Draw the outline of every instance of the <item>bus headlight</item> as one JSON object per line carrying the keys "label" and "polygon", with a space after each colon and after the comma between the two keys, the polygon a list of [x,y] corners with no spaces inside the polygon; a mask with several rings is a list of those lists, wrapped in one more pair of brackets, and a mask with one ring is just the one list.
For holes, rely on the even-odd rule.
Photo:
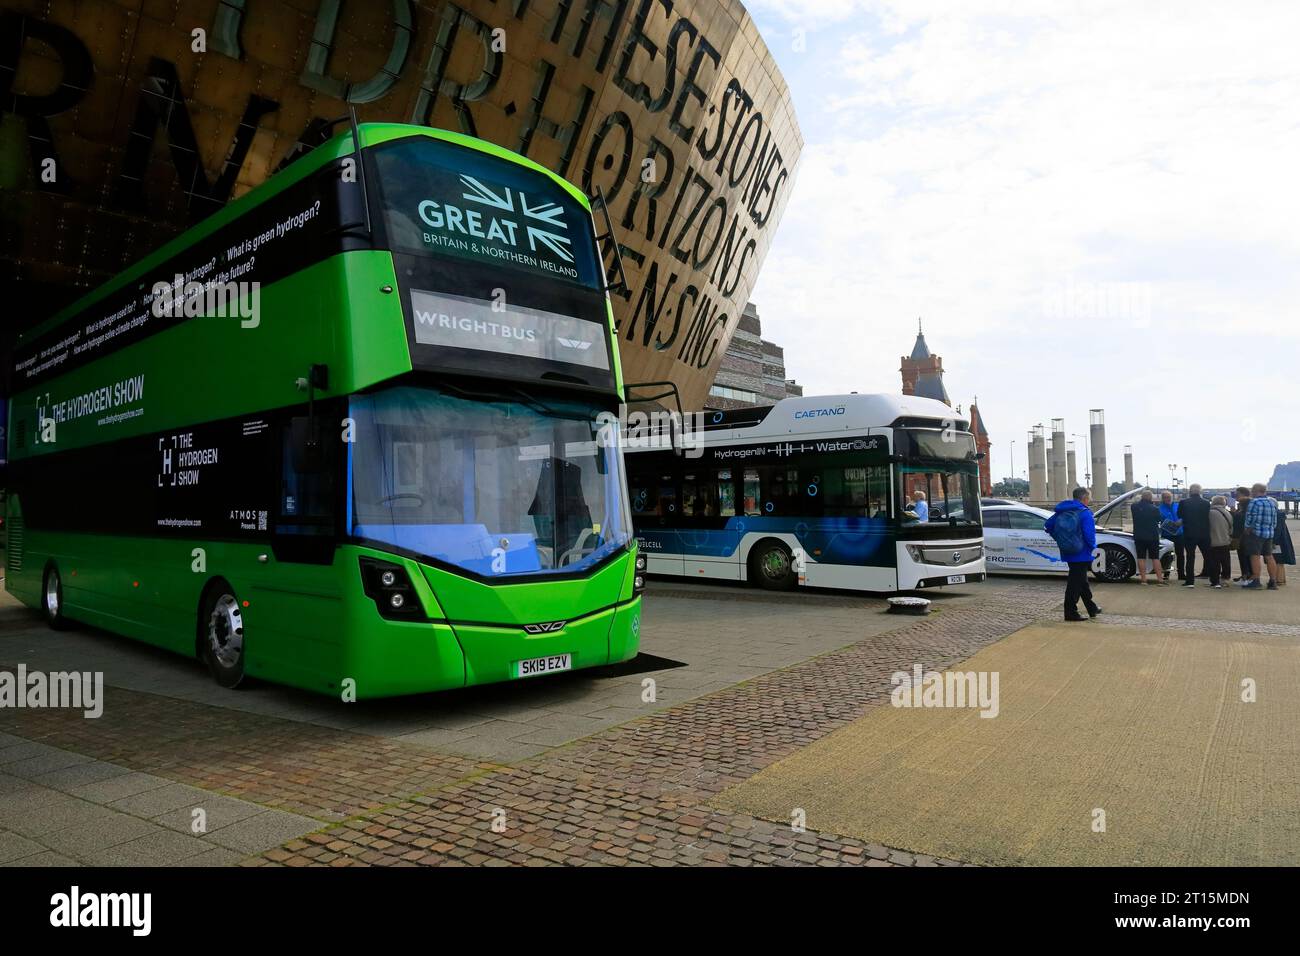
{"label": "bus headlight", "polygon": [[924,549],[920,546],[908,544],[906,548],[908,554],[913,561],[917,563],[925,563]]}
{"label": "bus headlight", "polygon": [[644,554],[638,551],[634,563],[634,581],[633,592],[634,596],[642,593],[645,587],[645,577],[647,566],[647,560]]}
{"label": "bus headlight", "polygon": [[405,569],[400,566],[371,558],[363,557],[359,559],[364,591],[373,600],[380,615],[390,620],[410,620],[422,617],[421,605],[415,594],[413,585]]}

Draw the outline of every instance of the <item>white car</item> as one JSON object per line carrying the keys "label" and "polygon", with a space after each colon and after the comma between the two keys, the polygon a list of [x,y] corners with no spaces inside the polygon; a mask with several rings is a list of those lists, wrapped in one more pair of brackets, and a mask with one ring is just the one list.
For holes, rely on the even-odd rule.
{"label": "white car", "polygon": [[[1061,558],[1057,542],[1042,528],[1052,511],[1015,502],[992,504],[986,500],[982,507],[986,569],[990,573],[1068,573],[1068,566]],[[1094,553],[1094,577],[1100,581],[1123,581],[1137,574],[1137,561],[1133,535],[1130,531],[1121,530],[1127,518],[1129,509],[1143,489],[1137,488],[1112,500],[1095,513],[1097,547]],[[1162,565],[1167,572],[1173,564],[1174,548],[1172,541],[1161,539],[1159,552]]]}

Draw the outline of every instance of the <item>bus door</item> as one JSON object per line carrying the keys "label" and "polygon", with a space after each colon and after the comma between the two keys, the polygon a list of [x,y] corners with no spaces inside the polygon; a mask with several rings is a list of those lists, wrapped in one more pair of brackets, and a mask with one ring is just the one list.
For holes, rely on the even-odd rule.
{"label": "bus door", "polygon": [[[683,574],[683,557],[676,527],[681,515],[679,496],[675,476],[667,470],[639,469],[629,476],[629,491],[635,530],[640,549],[647,559],[647,571],[651,574],[666,574],[678,576]],[[643,456],[629,456],[629,462],[635,462]]]}
{"label": "bus door", "polygon": [[739,550],[740,533],[739,524],[744,519],[736,514],[736,476],[733,467],[691,462],[683,471],[681,486],[681,505],[682,515],[678,535],[684,559],[684,575],[690,578],[715,578],[735,580],[740,579]]}

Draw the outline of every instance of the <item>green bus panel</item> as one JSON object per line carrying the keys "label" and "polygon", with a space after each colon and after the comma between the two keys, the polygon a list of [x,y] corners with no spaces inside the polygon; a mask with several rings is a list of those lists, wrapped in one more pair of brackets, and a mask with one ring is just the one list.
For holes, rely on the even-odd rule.
{"label": "green bus panel", "polygon": [[[341,695],[350,678],[357,699],[425,692],[512,679],[517,661],[563,653],[572,654],[574,670],[623,661],[637,654],[641,599],[633,594],[633,556],[624,554],[586,578],[508,585],[480,583],[385,552],[349,545],[339,546],[330,566],[278,562],[262,544],[138,538],[45,532],[38,547],[25,547],[20,567],[8,569],[7,589],[26,604],[39,606],[44,568],[52,561],[62,570],[64,610],[69,618],[189,656],[195,654],[198,614],[205,587],[217,576],[227,579],[243,607],[247,674],[324,694]],[[357,568],[362,555],[405,567],[428,621],[386,621],[363,589]],[[565,621],[563,629],[540,635],[526,634],[519,621]],[[196,570],[196,549],[203,553],[204,571]],[[444,594],[440,602],[430,581]]]}
{"label": "green bus panel", "polygon": [[[313,362],[330,366],[329,388],[317,390],[317,399],[349,394],[409,371],[410,361],[397,297],[380,290],[394,287],[391,254],[383,250],[342,253],[262,289],[262,321],[256,327],[242,328],[237,318],[197,318],[184,322],[13,398],[11,417],[11,458],[17,462],[29,455],[54,452],[289,406],[307,400],[295,382],[307,375]],[[38,405],[48,406],[143,376],[141,399],[111,411],[133,415],[110,424],[98,424],[102,416],[92,413],[55,423],[55,442],[39,444]],[[351,297],[350,308],[338,309],[337,303]]]}

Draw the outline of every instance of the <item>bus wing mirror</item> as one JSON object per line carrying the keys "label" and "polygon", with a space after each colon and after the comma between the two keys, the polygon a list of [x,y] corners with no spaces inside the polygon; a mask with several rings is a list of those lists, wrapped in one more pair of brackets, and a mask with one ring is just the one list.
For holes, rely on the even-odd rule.
{"label": "bus wing mirror", "polygon": [[[676,412],[675,416],[670,417],[669,433],[673,453],[679,457],[684,455],[684,449],[678,430],[685,419],[677,386],[671,380],[628,384],[623,385],[627,404],[640,403],[661,403],[661,399],[672,398]],[[633,398],[633,391],[637,389],[660,389],[655,394]]]}
{"label": "bus wing mirror", "polygon": [[602,251],[602,271],[604,267],[603,243],[609,240],[613,253],[613,262],[617,275],[616,281],[611,282],[606,271],[605,276],[605,292],[630,292],[616,235],[609,215],[608,204],[602,189],[598,187],[594,198],[593,209],[598,206],[603,216],[605,232],[596,236],[598,246]]}

